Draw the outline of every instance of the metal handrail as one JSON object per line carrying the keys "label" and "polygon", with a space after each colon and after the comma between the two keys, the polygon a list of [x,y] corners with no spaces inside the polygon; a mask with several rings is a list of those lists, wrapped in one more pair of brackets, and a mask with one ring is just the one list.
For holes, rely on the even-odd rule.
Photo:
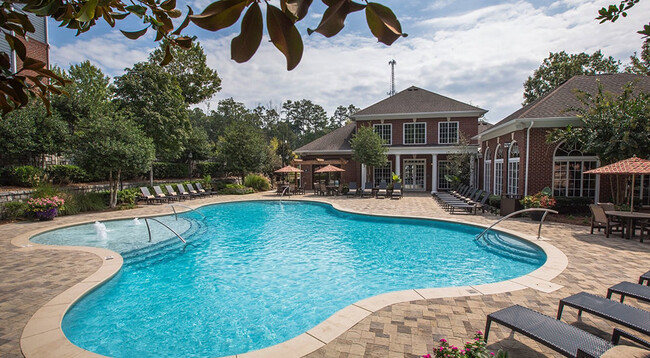
{"label": "metal handrail", "polygon": [[476,236],[475,240],[479,240],[482,236],[499,223],[511,217],[522,213],[536,211],[545,211],[540,221],[537,239],[541,239],[541,233],[542,225],[544,221],[546,216],[549,212],[554,214],[558,214],[558,212],[554,210],[550,209],[542,208],[527,208],[529,209],[524,209],[516,211],[505,216],[497,221],[491,225],[478,235]]}
{"label": "metal handrail", "polygon": [[177,219],[177,213],[174,207],[175,206],[180,206],[191,210],[203,216],[203,218],[207,217],[202,213],[188,206],[181,204],[167,204],[171,207],[174,213],[176,221]]}
{"label": "metal handrail", "polygon": [[283,196],[284,196],[288,189],[289,191],[290,187],[291,186],[287,186],[283,191],[280,196],[280,200],[281,200]]}
{"label": "metal handrail", "polygon": [[186,244],[186,240],[182,238],[179,234],[167,225],[160,221],[154,218],[144,218],[145,222],[146,223],[149,236],[149,241],[147,242],[152,242],[152,237],[150,227],[148,221],[149,220],[154,220],[168,229],[178,237],[182,242]]}

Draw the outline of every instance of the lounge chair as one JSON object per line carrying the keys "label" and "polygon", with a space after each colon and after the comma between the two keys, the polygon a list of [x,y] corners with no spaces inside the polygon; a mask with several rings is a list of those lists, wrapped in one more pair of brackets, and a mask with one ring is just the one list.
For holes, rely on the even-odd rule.
{"label": "lounge chair", "polygon": [[194,188],[194,186],[190,183],[186,184],[186,185],[190,194],[197,194],[202,197],[205,196],[211,196],[211,193],[203,192],[201,192]]}
{"label": "lounge chair", "polygon": [[192,199],[196,197],[200,197],[201,195],[202,194],[188,192],[182,184],[177,184],[178,191],[179,195],[188,196]]}
{"label": "lounge chair", "polygon": [[375,197],[378,198],[381,196],[384,198],[388,197],[387,196],[387,184],[385,180],[382,180],[379,185],[379,187]]}
{"label": "lounge chair", "polygon": [[150,193],[147,187],[140,187],[141,193],[144,200],[145,198],[146,203],[148,204],[152,202],[158,202],[160,203],[167,202],[170,200],[167,198],[159,198],[155,196]]}
{"label": "lounge chair", "polygon": [[155,194],[155,196],[159,198],[168,198],[170,202],[171,201],[176,201],[180,200],[179,196],[177,195],[168,195],[164,194],[160,186],[155,186],[153,187]]}
{"label": "lounge chair", "polygon": [[[586,312],[642,333],[647,335],[650,334],[650,312],[612,300],[585,292],[581,292],[571,296],[561,299],[558,308],[557,319],[560,320],[563,312],[564,306],[568,306],[578,309],[578,317],[582,316],[582,311]],[[650,342],[646,342],[649,347]]]}
{"label": "lounge chair", "polygon": [[367,182],[364,184],[364,188],[363,188],[361,193],[361,197],[364,197],[365,195],[372,196],[373,194],[373,183],[371,182]]}
{"label": "lounge chair", "polygon": [[189,194],[185,195],[176,192],[171,185],[165,185],[167,191],[169,195],[177,196],[180,200],[182,200],[187,197],[187,198],[191,198],[191,196]]}
{"label": "lounge chair", "polygon": [[346,195],[349,196],[355,196],[358,194],[359,190],[358,186],[356,182],[350,182],[348,186],[348,191]]}
{"label": "lounge chair", "polygon": [[206,193],[210,195],[211,196],[215,194],[216,194],[213,190],[207,191],[202,187],[201,183],[198,182],[196,183],[195,184],[198,192],[202,193]]}
{"label": "lounge chair", "polygon": [[639,284],[641,284],[642,285],[645,281],[646,283],[646,285],[650,286],[650,271],[647,272],[639,277]]}
{"label": "lounge chair", "polygon": [[607,292],[607,298],[611,299],[612,295],[616,294],[620,295],[620,300],[619,302],[623,303],[625,297],[628,296],[634,298],[638,300],[643,301],[650,303],[650,287],[630,282],[622,282],[609,288]]}
{"label": "lounge chair", "polygon": [[391,198],[396,198],[400,199],[403,197],[403,193],[401,183],[397,182],[396,181],[393,185],[393,189],[391,194]]}
{"label": "lounge chair", "polygon": [[605,210],[601,207],[595,204],[590,204],[589,207],[592,213],[591,222],[591,235],[596,227],[600,233],[600,228],[604,228],[606,237],[609,238],[610,233],[614,231],[621,231],[621,237],[624,237],[623,228],[622,223],[613,221],[605,214]]}
{"label": "lounge chair", "polygon": [[599,357],[609,350],[615,350],[614,346],[618,344],[622,336],[640,344],[650,346],[643,340],[617,328],[614,328],[611,343],[597,336],[561,321],[519,305],[514,305],[490,314],[487,317],[484,340],[488,341],[490,327],[492,322],[500,324],[514,331],[522,334],[568,357]]}

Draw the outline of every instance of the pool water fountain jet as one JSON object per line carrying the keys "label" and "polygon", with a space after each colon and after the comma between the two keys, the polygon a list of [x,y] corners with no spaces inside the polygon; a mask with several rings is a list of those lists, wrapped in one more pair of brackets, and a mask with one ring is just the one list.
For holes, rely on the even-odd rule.
{"label": "pool water fountain jet", "polygon": [[137,226],[140,225],[141,225],[141,223],[137,217],[133,219],[133,224]]}
{"label": "pool water fountain jet", "polygon": [[95,231],[98,238],[102,240],[107,240],[107,233],[108,231],[105,225],[105,224],[102,223],[98,221],[95,221],[94,226]]}

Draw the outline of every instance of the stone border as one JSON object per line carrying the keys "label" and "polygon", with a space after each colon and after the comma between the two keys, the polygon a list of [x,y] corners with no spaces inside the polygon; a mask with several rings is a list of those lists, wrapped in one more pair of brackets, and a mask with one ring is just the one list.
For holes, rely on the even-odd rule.
{"label": "stone border", "polygon": [[[235,355],[229,358],[276,357],[280,358],[301,357],[313,352],[329,343],[369,315],[389,305],[411,301],[438,298],[496,294],[531,288],[547,293],[562,288],[551,281],[568,267],[568,259],[564,253],[549,243],[531,236],[504,229],[496,230],[530,242],[538,246],[545,252],[547,259],[544,265],[529,274],[512,279],[495,283],[469,286],[416,289],[388,292],[367,298],[345,307],[306,332],[284,342],[258,350]],[[60,294],[37,310],[25,326],[20,341],[22,351],[26,358],[45,357],[94,358],[103,356],[76,346],[66,338],[61,328],[63,316],[73,304],[118,273],[123,263],[122,255],[108,249],[80,246],[59,246],[31,243],[28,239],[38,234],[56,229],[91,223],[96,220],[81,220],[77,222],[51,228],[36,230],[17,236],[10,241],[22,251],[35,250],[39,249],[80,251],[94,254],[102,259],[102,266],[94,273],[82,281]],[[457,223],[483,228],[487,227],[460,218],[454,219],[399,215],[385,215],[362,213],[343,208],[337,203],[332,203],[305,197],[288,201],[318,202],[330,205],[336,210],[347,213],[383,217],[412,218]],[[248,201],[278,201],[278,198],[258,198],[254,199],[234,198],[235,199],[216,203],[207,203],[191,207],[195,209],[208,205]],[[131,219],[132,216],[125,215],[104,221]],[[165,214],[153,214],[138,216],[143,218],[161,216]]]}

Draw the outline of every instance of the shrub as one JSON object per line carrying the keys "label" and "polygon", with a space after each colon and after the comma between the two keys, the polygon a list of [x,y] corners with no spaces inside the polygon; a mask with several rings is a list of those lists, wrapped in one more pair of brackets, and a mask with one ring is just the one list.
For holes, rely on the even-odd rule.
{"label": "shrub", "polygon": [[203,177],[207,175],[218,178],[223,176],[223,164],[215,162],[200,162],[196,164],[196,168],[195,168],[197,176]]}
{"label": "shrub", "polygon": [[15,221],[17,218],[25,216],[27,213],[27,208],[28,210],[27,204],[20,201],[14,202],[8,202],[4,204],[3,209],[3,217],[10,221]]}
{"label": "shrub", "polygon": [[38,218],[42,220],[45,219],[52,219],[58,215],[58,211],[64,209],[65,200],[57,196],[53,196],[51,197],[31,198],[27,201],[27,205],[28,211],[34,214]]}
{"label": "shrub", "polygon": [[11,170],[11,180],[10,184],[12,185],[24,187],[34,187],[39,185],[43,181],[44,177],[44,172],[39,168],[27,165],[28,166],[22,166],[16,167]]}
{"label": "shrub", "polygon": [[64,210],[62,211],[62,215],[74,215],[82,212],[95,211],[100,211],[105,210],[108,206],[108,201],[109,197],[108,192],[77,192],[73,193],[65,193],[66,203]]}
{"label": "shrub", "polygon": [[43,198],[55,196],[62,196],[63,192],[48,183],[41,183],[33,191],[31,196],[34,198]]}
{"label": "shrub", "polygon": [[255,192],[252,188],[237,184],[226,184],[225,188],[218,190],[218,194],[225,195],[238,195],[251,194]]}
{"label": "shrub", "polygon": [[212,179],[211,175],[205,175],[201,181],[200,182],[203,187],[204,190],[211,190],[212,188]]}
{"label": "shrub", "polygon": [[496,208],[500,208],[501,196],[494,195],[490,195],[490,196],[488,199],[489,206]]}
{"label": "shrub", "polygon": [[256,191],[268,191],[270,188],[270,184],[269,180],[265,177],[261,175],[255,174],[250,174],[245,177],[244,181],[244,185],[253,189]]}
{"label": "shrub", "polygon": [[158,179],[168,179],[185,178],[189,177],[189,169],[188,164],[182,163],[154,162],[153,167],[154,177]]}
{"label": "shrub", "polygon": [[140,194],[140,188],[131,188],[127,189],[121,190],[117,192],[117,201],[118,205],[127,207],[131,207],[135,206],[137,198]]}
{"label": "shrub", "polygon": [[577,214],[585,214],[589,213],[589,207],[588,205],[593,203],[593,199],[586,197],[555,197],[556,201],[554,208],[556,210],[561,214],[565,214],[570,213],[574,215]]}
{"label": "shrub", "polygon": [[64,184],[85,182],[88,181],[89,177],[85,170],[77,166],[73,165],[54,165],[50,166],[46,169],[46,173],[51,181],[56,184]]}
{"label": "shrub", "polygon": [[486,345],[487,344],[483,338],[483,334],[481,331],[477,331],[472,342],[466,342],[463,348],[457,347],[450,345],[446,339],[441,339],[438,347],[433,348],[432,354],[426,354],[421,357],[425,358],[486,358],[490,357],[503,358],[507,358],[507,352],[500,350],[495,354],[487,350]]}

